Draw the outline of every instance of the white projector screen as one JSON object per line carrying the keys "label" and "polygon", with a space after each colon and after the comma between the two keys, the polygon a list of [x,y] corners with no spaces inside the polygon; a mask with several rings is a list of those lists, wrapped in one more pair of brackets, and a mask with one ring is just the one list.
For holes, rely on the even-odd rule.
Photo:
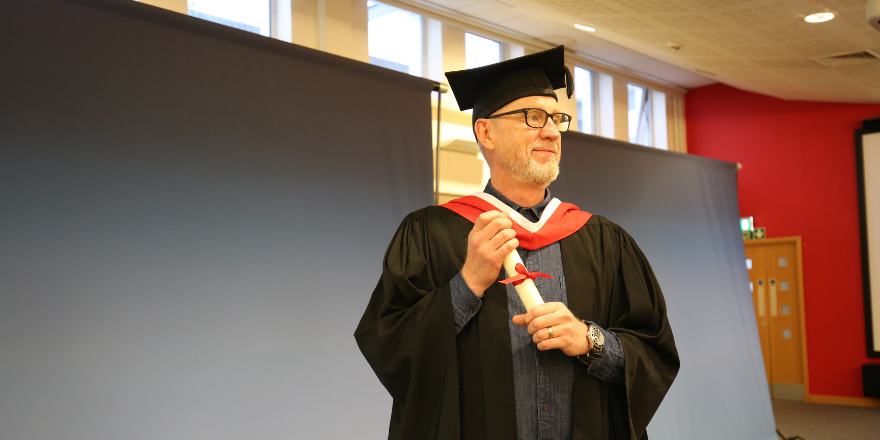
{"label": "white projector screen", "polygon": [[862,218],[862,234],[863,274],[865,293],[866,335],[868,356],[875,357],[880,357],[880,130],[872,130],[867,128],[856,132],[860,198],[860,207]]}

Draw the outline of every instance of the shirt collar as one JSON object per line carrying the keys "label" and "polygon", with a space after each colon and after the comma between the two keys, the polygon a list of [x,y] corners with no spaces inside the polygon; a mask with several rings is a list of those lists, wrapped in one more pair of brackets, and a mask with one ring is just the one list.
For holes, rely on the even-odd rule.
{"label": "shirt collar", "polygon": [[495,197],[513,209],[521,214],[529,220],[536,223],[540,218],[545,208],[552,199],[549,189],[545,189],[545,198],[541,202],[534,206],[530,207],[523,207],[515,203],[506,197],[493,187],[490,179],[485,187],[484,192]]}

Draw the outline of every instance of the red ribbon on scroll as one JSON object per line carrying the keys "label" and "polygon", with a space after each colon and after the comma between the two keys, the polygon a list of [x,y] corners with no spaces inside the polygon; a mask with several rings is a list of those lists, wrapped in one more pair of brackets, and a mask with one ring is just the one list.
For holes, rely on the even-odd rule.
{"label": "red ribbon on scroll", "polygon": [[527,271],[523,264],[518,263],[515,267],[516,272],[519,274],[498,282],[506,284],[512,283],[515,286],[519,285],[527,279],[533,280],[539,277],[550,278],[554,278],[547,274],[542,273],[538,272],[531,272]]}

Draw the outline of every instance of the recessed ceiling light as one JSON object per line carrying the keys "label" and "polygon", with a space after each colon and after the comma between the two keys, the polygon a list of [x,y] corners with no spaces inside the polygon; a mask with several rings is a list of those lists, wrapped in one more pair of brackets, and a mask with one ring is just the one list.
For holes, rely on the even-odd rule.
{"label": "recessed ceiling light", "polygon": [[816,23],[825,22],[835,18],[835,14],[831,12],[819,12],[821,13],[816,13],[809,15],[804,18],[806,22],[812,23]]}
{"label": "recessed ceiling light", "polygon": [[596,30],[595,28],[583,25],[578,24],[574,24],[574,27],[578,29],[590,32],[595,32]]}

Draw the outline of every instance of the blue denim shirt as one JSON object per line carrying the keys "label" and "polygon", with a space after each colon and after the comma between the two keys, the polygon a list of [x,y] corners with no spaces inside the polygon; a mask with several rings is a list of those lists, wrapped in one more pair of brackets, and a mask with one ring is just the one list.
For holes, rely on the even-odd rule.
{"label": "blue denim shirt", "polygon": [[[571,433],[573,372],[577,359],[566,355],[560,350],[539,351],[525,328],[509,322],[513,358],[514,390],[518,437],[523,440],[570,439]],[[534,281],[545,302],[561,302],[567,306],[568,300],[559,242],[531,251],[521,248],[517,249],[528,270],[550,274],[553,279],[539,278]],[[611,384],[622,385],[624,377],[624,356],[616,333],[602,329],[606,341],[602,357],[593,361],[589,366],[588,373]],[[460,272],[451,281],[452,301],[456,331],[460,331],[479,310],[483,299],[473,293]],[[517,205],[502,195],[489,182],[486,187],[485,192],[494,196],[522,214],[531,221],[537,221],[552,197],[547,189],[544,201],[534,207],[526,208]],[[527,312],[510,283],[507,287],[509,317]]]}

